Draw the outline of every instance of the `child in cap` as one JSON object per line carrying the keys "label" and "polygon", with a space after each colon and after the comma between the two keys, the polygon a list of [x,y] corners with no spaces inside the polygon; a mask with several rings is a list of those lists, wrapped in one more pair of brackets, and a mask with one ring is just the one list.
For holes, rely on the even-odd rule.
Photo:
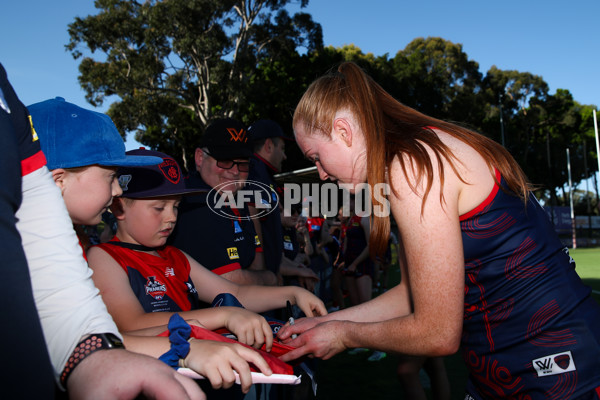
{"label": "child in cap", "polygon": [[[162,163],[163,158],[151,156],[126,155],[123,141],[116,128],[108,116],[81,108],[59,97],[29,106],[35,130],[40,139],[42,149],[46,152],[47,164],[53,175],[56,185],[60,188],[72,223],[76,226],[98,224],[102,214],[110,205],[114,196],[120,195],[122,191],[116,178],[117,166],[138,166]],[[204,341],[198,341],[191,345],[188,357],[192,366],[203,363],[209,374],[204,370],[197,370],[198,374],[204,372],[214,382],[222,382],[226,385],[232,385],[232,382],[211,371],[221,371],[220,365],[243,365],[238,370],[243,386],[250,388],[251,380],[249,368],[242,368],[250,361],[263,371],[268,374],[269,368],[265,360],[257,353],[242,346],[225,346]],[[158,357],[170,348],[169,338],[160,337],[144,337],[122,334],[127,349],[136,352]],[[163,332],[166,327],[157,327],[154,331]]]}
{"label": "child in cap", "polygon": [[[115,200],[111,208],[118,222],[117,234],[111,241],[92,247],[88,253],[89,263],[94,272],[93,278],[103,297],[109,311],[122,331],[131,331],[166,324],[175,312],[188,320],[196,320],[209,330],[225,328],[235,334],[240,342],[259,348],[264,344],[270,350],[274,337],[269,325],[263,317],[255,313],[284,307],[288,301],[299,306],[306,315],[325,314],[326,310],[322,301],[306,290],[298,287],[274,287],[236,284],[215,274],[201,265],[185,253],[166,243],[176,223],[178,207],[183,195],[199,192],[197,189],[186,189],[179,166],[174,159],[162,153],[141,149],[129,151],[128,155],[148,155],[162,157],[163,163],[152,166],[119,169],[119,178],[123,191],[122,197]],[[222,307],[198,309],[200,300],[210,303],[220,293],[230,293],[239,299],[248,309],[237,307]],[[205,366],[200,361],[195,369],[205,371]]]}
{"label": "child in cap", "polygon": [[[74,104],[66,102],[64,98],[58,97],[28,106],[29,111],[43,151],[47,160],[47,168],[51,170],[54,181],[60,189],[71,219],[76,227],[95,225],[101,222],[102,214],[110,206],[113,197],[122,194],[116,178],[117,166],[139,166],[159,163],[162,159],[154,157],[129,156],[125,154],[125,145],[115,125],[107,115],[82,108]],[[81,244],[87,244],[87,237],[77,228]]]}

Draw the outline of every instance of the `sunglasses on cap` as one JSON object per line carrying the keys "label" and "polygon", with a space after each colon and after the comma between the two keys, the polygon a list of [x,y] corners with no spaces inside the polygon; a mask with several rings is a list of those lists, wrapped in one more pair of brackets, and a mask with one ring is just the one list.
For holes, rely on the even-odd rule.
{"label": "sunglasses on cap", "polygon": [[[228,170],[233,168],[236,164],[237,165],[238,171],[241,172],[249,172],[250,166],[250,162],[248,161],[243,161],[223,160],[219,160],[215,158],[216,162],[216,165],[220,168]],[[203,149],[202,151],[208,155],[214,158],[209,152]]]}

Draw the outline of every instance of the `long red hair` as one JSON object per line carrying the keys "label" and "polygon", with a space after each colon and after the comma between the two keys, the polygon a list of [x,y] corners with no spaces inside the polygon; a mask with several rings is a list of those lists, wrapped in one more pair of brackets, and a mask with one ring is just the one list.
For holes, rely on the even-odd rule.
{"label": "long red hair", "polygon": [[[365,137],[367,152],[367,180],[370,187],[386,181],[386,168],[390,168],[396,155],[405,174],[408,168],[415,169],[416,183],[409,183],[415,193],[419,184],[424,181],[423,206],[426,201],[433,182],[434,169],[437,165],[442,187],[444,183],[444,171],[443,158],[447,161],[457,175],[456,162],[460,162],[430,127],[435,127],[466,143],[475,149],[487,162],[491,172],[496,168],[501,172],[510,191],[523,198],[527,198],[530,187],[521,168],[506,149],[491,139],[464,127],[428,116],[408,107],[396,100],[354,63],[345,61],[337,69],[315,80],[309,87],[299,102],[294,112],[293,123],[294,129],[300,124],[309,135],[330,136],[335,115],[340,110],[351,110]],[[387,246],[390,228],[390,218],[371,215],[370,251],[372,256],[382,254]],[[371,194],[373,206],[381,203]],[[429,156],[428,147],[435,154],[436,160]],[[441,194],[440,203],[444,201]]]}

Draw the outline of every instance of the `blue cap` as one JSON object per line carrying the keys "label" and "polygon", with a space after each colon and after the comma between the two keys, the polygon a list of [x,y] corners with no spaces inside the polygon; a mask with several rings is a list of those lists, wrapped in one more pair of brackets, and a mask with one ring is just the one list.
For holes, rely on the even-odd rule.
{"label": "blue cap", "polygon": [[131,156],[125,155],[125,144],[116,127],[108,115],[85,109],[71,103],[66,102],[61,96],[56,98],[33,104],[27,107],[31,115],[34,128],[39,137],[42,150],[47,160],[47,165],[50,170],[61,168],[72,168],[92,165],[109,166],[136,166],[153,165],[163,162],[161,157]]}

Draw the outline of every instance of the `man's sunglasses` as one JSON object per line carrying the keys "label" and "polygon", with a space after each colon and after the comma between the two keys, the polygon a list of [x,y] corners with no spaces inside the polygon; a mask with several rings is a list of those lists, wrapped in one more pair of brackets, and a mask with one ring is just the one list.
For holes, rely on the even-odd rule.
{"label": "man's sunglasses", "polygon": [[[228,170],[234,167],[234,165],[237,165],[238,171],[241,172],[249,172],[250,166],[250,162],[248,161],[243,161],[223,160],[219,160],[215,158],[216,162],[216,165],[220,168]],[[203,152],[210,156],[214,158],[208,151],[204,150],[203,151]]]}

